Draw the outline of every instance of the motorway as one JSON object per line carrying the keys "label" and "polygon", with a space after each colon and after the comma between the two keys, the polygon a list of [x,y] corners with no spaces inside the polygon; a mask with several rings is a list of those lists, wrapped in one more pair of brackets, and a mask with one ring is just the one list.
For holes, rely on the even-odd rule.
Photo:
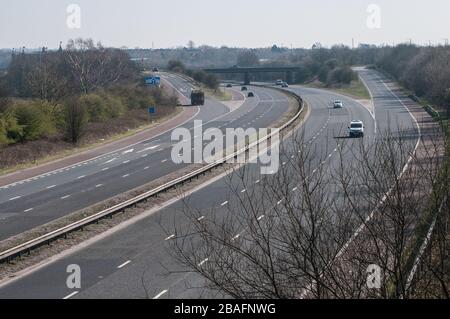
{"label": "motorway", "polygon": [[[173,259],[168,250],[168,242],[174,237],[164,229],[169,229],[175,220],[180,227],[189,227],[189,222],[181,212],[183,208],[183,201],[176,201],[128,226],[56,260],[50,262],[0,288],[0,298],[192,298],[202,296],[202,288],[187,288],[198,285],[202,281],[197,275],[179,271],[184,269]],[[373,95],[374,112],[352,99],[329,91],[293,86],[289,89],[302,96],[309,105],[311,113],[301,129],[304,133],[304,143],[315,147],[316,167],[321,165],[332,166],[338,162],[337,145],[345,142],[344,147],[349,150],[359,144],[359,139],[345,139],[348,123],[352,120],[362,120],[365,124],[365,134],[364,141],[371,144],[379,133],[386,130],[395,131],[400,128],[408,131],[417,139],[416,123],[403,106],[400,99],[392,93],[384,83],[382,76],[374,71],[365,70],[360,73]],[[237,202],[229,190],[230,182],[235,189],[241,188],[241,192],[257,192],[260,178],[257,164],[246,164],[251,172],[251,178],[243,186],[239,180],[222,178],[212,181],[187,197],[188,205],[199,212],[199,218],[207,218],[212,213],[219,215]],[[82,272],[82,288],[73,290],[66,287],[66,267],[71,264],[80,265]],[[286,152],[281,155],[281,165],[290,165],[288,159],[295,159],[296,154],[287,146]],[[267,101],[272,90],[252,88],[263,101]],[[344,109],[332,109],[332,102],[338,98],[344,102]],[[253,123],[249,119],[240,124],[264,126],[264,121]],[[278,106],[278,102],[259,102],[267,108]],[[352,152],[346,152],[345,160],[352,160]],[[284,97],[281,93],[272,101],[280,101]],[[230,125],[223,118],[220,125]],[[268,207],[279,204],[275,202]]]}
{"label": "motorway", "polygon": [[[174,142],[171,141],[171,130],[153,138],[142,141],[134,145],[104,154],[89,160],[8,185],[0,187],[0,241],[92,205],[155,180],[187,166],[189,164],[174,164],[171,158],[171,149]],[[241,107],[232,112],[223,104],[211,99],[207,99],[205,104],[194,117],[181,126],[192,130],[194,126],[194,120],[202,120],[204,129],[211,127],[223,129],[225,125],[231,128],[266,127],[281,117],[288,108],[288,100],[284,95],[272,90],[265,90],[258,88],[254,88],[255,98],[246,99]],[[174,75],[164,75],[167,81],[182,94],[189,96],[192,85]]]}

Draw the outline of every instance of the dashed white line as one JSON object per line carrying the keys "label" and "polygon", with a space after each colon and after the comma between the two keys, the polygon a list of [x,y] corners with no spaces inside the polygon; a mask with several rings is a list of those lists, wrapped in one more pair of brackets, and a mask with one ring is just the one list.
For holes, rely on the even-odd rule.
{"label": "dashed white line", "polygon": [[76,179],[81,179],[87,176],[83,175],[81,176],[80,176]]}
{"label": "dashed white line", "polygon": [[222,203],[221,206],[223,206],[229,203],[227,202],[229,201],[226,201]]}
{"label": "dashed white line", "polygon": [[127,160],[122,163],[125,164],[126,164],[130,162],[130,160]]}
{"label": "dashed white line", "polygon": [[204,219],[206,217],[202,216],[200,217],[196,220],[200,221]]}
{"label": "dashed white line", "polygon": [[61,199],[65,199],[70,197],[72,195],[68,195],[61,197]]}
{"label": "dashed white line", "polygon": [[47,186],[46,189],[51,189],[57,186],[55,185],[50,185],[52,186]]}
{"label": "dashed white line", "polygon": [[104,184],[99,184],[94,187],[98,188],[104,186],[102,185]]}
{"label": "dashed white line", "polygon": [[104,171],[105,171],[109,169],[109,167],[106,167],[101,170]]}
{"label": "dashed white line", "polygon": [[203,264],[209,260],[209,258],[207,258],[205,259],[198,264],[198,266],[202,266]]}
{"label": "dashed white line", "polygon": [[134,151],[134,149],[130,149],[125,151],[121,154],[125,154],[130,153]]}
{"label": "dashed white line", "polygon": [[10,201],[18,199],[22,197],[23,196],[17,196],[9,199]]}
{"label": "dashed white line", "polygon": [[153,298],[153,299],[157,299],[161,297],[163,295],[168,292],[168,290],[164,290],[162,291],[154,297]]}
{"label": "dashed white line", "polygon": [[164,163],[168,161],[169,160],[165,159],[160,162],[163,163]]}
{"label": "dashed white line", "polygon": [[105,164],[111,163],[112,162],[116,159],[118,158],[112,158],[112,159],[104,163]]}
{"label": "dashed white line", "polygon": [[33,210],[33,208],[30,208],[23,211],[26,212],[24,213],[29,212]]}
{"label": "dashed white line", "polygon": [[264,215],[262,215],[258,217],[257,220],[260,221],[263,217],[264,219]]}
{"label": "dashed white line", "polygon": [[131,174],[126,174],[121,177],[125,178],[131,176],[129,175]]}
{"label": "dashed white line", "polygon": [[79,293],[79,291],[76,291],[62,298],[64,300],[68,299]]}
{"label": "dashed white line", "polygon": [[247,192],[246,191],[246,189],[244,189],[240,192],[243,193]]}
{"label": "dashed white line", "polygon": [[294,191],[295,191],[299,188],[297,187],[295,187],[291,190]]}
{"label": "dashed white line", "polygon": [[130,262],[131,264],[131,260],[129,260],[125,262],[117,267],[119,269],[120,269],[129,264]]}
{"label": "dashed white line", "polygon": [[173,234],[171,235],[166,238],[165,237],[165,241],[169,240],[175,237],[175,234]]}

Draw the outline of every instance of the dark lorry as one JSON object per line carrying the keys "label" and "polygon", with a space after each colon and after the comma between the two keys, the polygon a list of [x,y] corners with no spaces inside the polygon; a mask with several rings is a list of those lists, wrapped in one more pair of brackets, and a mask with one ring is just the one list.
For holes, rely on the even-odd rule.
{"label": "dark lorry", "polygon": [[192,90],[191,95],[191,105],[204,105],[205,100],[205,96],[203,91],[199,90]]}

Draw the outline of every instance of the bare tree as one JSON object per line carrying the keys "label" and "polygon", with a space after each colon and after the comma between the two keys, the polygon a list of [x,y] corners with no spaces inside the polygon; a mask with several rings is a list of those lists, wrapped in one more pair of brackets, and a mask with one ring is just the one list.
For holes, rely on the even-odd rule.
{"label": "bare tree", "polygon": [[[420,148],[415,152],[415,142],[410,132],[401,129],[396,134],[381,133],[374,142],[340,140],[329,149],[336,148],[338,160],[327,165],[329,150],[316,149],[306,142],[301,134],[286,142],[281,154],[285,161],[276,175],[263,177],[256,183],[255,171],[246,166],[235,170],[228,177],[230,203],[221,209],[212,210],[209,215],[199,220],[200,212],[194,209],[186,202],[184,213],[191,221],[188,226],[175,224],[176,239],[171,246],[174,257],[190,270],[202,276],[208,289],[236,298],[396,298],[408,296],[405,286],[417,242],[421,240],[421,229],[427,224],[436,204],[442,202],[441,192],[436,192],[437,187],[445,189],[449,183],[441,178],[444,157],[441,131],[427,132],[427,140],[422,139]],[[380,289],[370,289],[367,285],[367,268],[373,264],[377,265],[383,274]]]}

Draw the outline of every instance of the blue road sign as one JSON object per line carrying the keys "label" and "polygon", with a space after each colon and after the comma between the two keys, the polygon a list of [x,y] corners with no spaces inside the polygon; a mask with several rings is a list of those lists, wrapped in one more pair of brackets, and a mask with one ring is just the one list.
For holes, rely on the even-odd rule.
{"label": "blue road sign", "polygon": [[160,86],[161,78],[158,76],[154,77],[145,77],[145,83],[148,85],[158,87]]}
{"label": "blue road sign", "polygon": [[151,114],[155,114],[156,112],[156,107],[153,106],[148,108],[148,113]]}

